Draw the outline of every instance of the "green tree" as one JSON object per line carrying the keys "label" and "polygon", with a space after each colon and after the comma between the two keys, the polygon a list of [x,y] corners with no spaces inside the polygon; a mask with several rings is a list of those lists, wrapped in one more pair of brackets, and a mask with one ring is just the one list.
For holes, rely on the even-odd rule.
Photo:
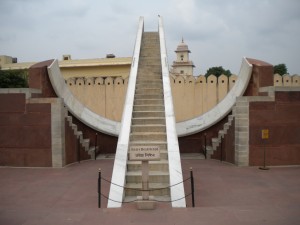
{"label": "green tree", "polygon": [[278,74],[282,76],[282,75],[287,74],[288,74],[288,71],[286,66],[283,62],[282,64],[278,64],[274,66],[274,74]]}
{"label": "green tree", "polygon": [[0,70],[0,88],[27,88],[28,86],[27,77],[27,70]]}
{"label": "green tree", "polygon": [[212,74],[216,76],[217,77],[218,77],[223,74],[227,76],[228,77],[232,75],[231,71],[230,70],[226,70],[221,66],[217,67],[212,67],[208,69],[205,75],[207,78],[209,75],[213,75]]}

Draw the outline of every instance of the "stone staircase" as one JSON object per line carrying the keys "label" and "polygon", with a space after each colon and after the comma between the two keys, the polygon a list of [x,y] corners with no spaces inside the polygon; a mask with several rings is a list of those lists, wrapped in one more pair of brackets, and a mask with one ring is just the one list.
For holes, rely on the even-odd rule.
{"label": "stone staircase", "polygon": [[[246,97],[237,97],[235,105],[232,110],[232,115],[228,115],[228,120],[224,125],[223,129],[218,132],[218,137],[214,138],[212,138],[212,146],[207,146],[206,148],[207,154],[207,158],[210,159],[211,157],[220,145],[222,137],[223,139],[225,135],[226,135],[228,130],[232,124],[232,121],[235,120],[235,132],[236,138],[235,145],[236,151],[235,159],[239,161],[241,161],[242,160],[238,158],[241,158],[246,157],[246,154],[242,154],[247,150],[248,146],[249,128],[249,103]],[[247,159],[243,160],[247,162]]]}
{"label": "stone staircase", "polygon": [[[163,188],[169,186],[169,173],[167,147],[167,140],[164,103],[162,76],[160,53],[159,34],[158,32],[144,32],[142,40],[139,63],[137,77],[132,118],[129,146],[159,146],[161,159],[158,161],[149,161],[149,189],[155,189]],[[125,183],[126,188],[134,188],[125,190],[125,201],[133,200],[142,195],[140,189],[142,189],[142,176],[141,161],[131,161],[127,160],[126,185]],[[170,188],[151,191],[149,196],[154,196],[154,199],[167,201],[170,200]]]}
{"label": "stone staircase", "polygon": [[90,141],[89,139],[85,139],[84,140],[82,131],[79,131],[77,125],[73,123],[72,116],[69,116],[66,109],[65,115],[66,121],[67,119],[68,124],[72,129],[74,132],[74,134],[77,138],[78,139],[82,149],[84,149],[90,155],[93,160],[95,156],[95,146],[91,147],[90,145]]}
{"label": "stone staircase", "polygon": [[218,135],[217,137],[213,138],[212,139],[212,145],[206,147],[207,154],[207,158],[210,159],[211,157],[220,145],[221,143],[221,139],[226,135],[228,130],[232,124],[233,118],[234,120],[234,115],[229,115],[228,118],[228,120],[224,125],[222,130],[219,130]]}

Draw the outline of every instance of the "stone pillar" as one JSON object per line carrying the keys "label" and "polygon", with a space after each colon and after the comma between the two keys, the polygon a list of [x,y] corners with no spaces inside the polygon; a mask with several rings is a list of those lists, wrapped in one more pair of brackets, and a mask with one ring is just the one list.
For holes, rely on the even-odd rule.
{"label": "stone pillar", "polygon": [[248,166],[249,164],[249,102],[247,97],[238,97],[236,103],[236,105],[233,111],[233,112],[235,116],[235,164],[239,166]]}
{"label": "stone pillar", "polygon": [[51,104],[51,133],[52,155],[52,167],[61,167],[65,166],[65,111],[63,103],[63,100],[59,98],[55,98]]}

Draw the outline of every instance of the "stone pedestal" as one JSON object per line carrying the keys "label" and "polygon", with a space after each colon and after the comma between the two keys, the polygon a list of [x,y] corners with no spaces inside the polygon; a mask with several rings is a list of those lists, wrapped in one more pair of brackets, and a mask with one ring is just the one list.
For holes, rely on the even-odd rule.
{"label": "stone pedestal", "polygon": [[156,204],[154,203],[157,203],[153,200],[154,198],[154,196],[149,196],[149,200],[143,200],[143,197],[141,196],[139,196],[137,197],[138,201],[136,201],[136,203],[137,209],[142,210],[151,210],[155,209]]}

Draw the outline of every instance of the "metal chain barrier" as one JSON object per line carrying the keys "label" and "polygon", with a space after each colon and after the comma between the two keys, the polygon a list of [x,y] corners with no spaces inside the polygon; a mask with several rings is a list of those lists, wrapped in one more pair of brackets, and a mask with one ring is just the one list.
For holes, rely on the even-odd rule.
{"label": "metal chain barrier", "polygon": [[182,181],[178,183],[165,187],[161,188],[141,189],[134,188],[130,188],[120,185],[114,183],[109,180],[102,177],[101,175],[101,171],[99,168],[98,185],[98,208],[101,208],[101,196],[107,199],[108,200],[118,203],[132,203],[138,201],[138,199],[137,199],[130,201],[122,201],[122,202],[111,199],[107,196],[102,193],[101,192],[101,180],[102,180],[108,183],[119,187],[127,190],[142,191],[140,192],[147,191],[152,191],[168,189],[185,182],[189,180],[191,180],[191,193],[188,194],[180,198],[173,200],[167,201],[154,199],[153,201],[160,202],[169,203],[181,200],[191,195],[192,195],[192,206],[195,207],[194,194],[194,181],[192,168],[190,168],[190,177],[185,179]]}

